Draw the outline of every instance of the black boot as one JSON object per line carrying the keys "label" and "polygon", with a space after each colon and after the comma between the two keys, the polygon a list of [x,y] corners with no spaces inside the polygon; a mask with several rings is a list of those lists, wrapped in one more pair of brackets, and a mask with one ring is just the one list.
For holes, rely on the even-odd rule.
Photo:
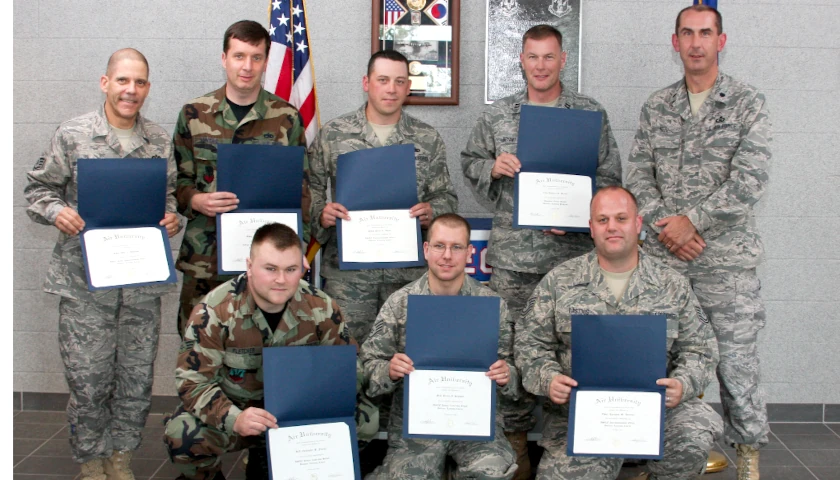
{"label": "black boot", "polygon": [[246,469],[245,480],[269,480],[269,473],[267,459],[266,447],[255,447],[248,450],[248,463]]}

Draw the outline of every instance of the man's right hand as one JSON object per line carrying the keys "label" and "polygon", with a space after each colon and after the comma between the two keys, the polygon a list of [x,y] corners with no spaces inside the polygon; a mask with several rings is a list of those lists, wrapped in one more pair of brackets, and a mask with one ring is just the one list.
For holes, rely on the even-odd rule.
{"label": "man's right hand", "polygon": [[277,428],[276,418],[264,409],[253,407],[249,407],[240,413],[236,420],[233,427],[234,433],[243,436],[254,436],[265,432],[267,428]]}
{"label": "man's right hand", "polygon": [[566,375],[558,374],[553,377],[549,387],[549,399],[556,404],[561,405],[567,403],[570,397],[571,388],[578,385],[576,381]]}
{"label": "man's right hand", "polygon": [[323,228],[329,228],[336,225],[336,219],[339,218],[345,220],[350,220],[347,209],[342,205],[335,202],[327,204],[321,213],[320,222]]}
{"label": "man's right hand", "polygon": [[191,201],[191,205],[192,209],[208,217],[214,217],[219,213],[225,213],[233,210],[237,208],[239,201],[235,194],[230,192],[213,192],[211,193],[197,193],[192,196]]}
{"label": "man's right hand", "polygon": [[514,178],[516,173],[520,171],[521,167],[521,163],[516,156],[509,153],[503,153],[497,157],[491,171],[491,177],[494,179],[499,179],[502,175]]}
{"label": "man's right hand", "polygon": [[57,216],[54,225],[62,232],[68,235],[76,235],[84,228],[85,223],[76,211],[68,206],[62,209]]}
{"label": "man's right hand", "polygon": [[396,381],[414,370],[412,361],[405,353],[396,353],[389,362],[389,377],[392,381]]}

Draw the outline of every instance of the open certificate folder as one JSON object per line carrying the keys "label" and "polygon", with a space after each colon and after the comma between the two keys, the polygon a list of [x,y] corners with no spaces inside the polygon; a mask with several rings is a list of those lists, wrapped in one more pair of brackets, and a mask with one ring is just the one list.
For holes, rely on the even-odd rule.
{"label": "open certificate folder", "polygon": [[295,146],[244,144],[224,144],[218,146],[217,179],[217,190],[236,193],[239,203],[235,210],[217,215],[218,269],[220,274],[236,274],[246,271],[246,259],[249,255],[252,238],[257,229],[267,223],[280,223],[288,226],[301,236],[303,232],[301,206],[303,174],[304,148]]}
{"label": "open certificate folder", "polygon": [[166,229],[159,225],[165,214],[166,202],[166,158],[106,158],[78,159],[78,202],[79,214],[85,222],[85,229],[79,234],[88,286],[90,290],[168,283],[176,283],[177,279],[173,265],[171,249]]}
{"label": "open certificate folder", "polygon": [[413,144],[366,149],[340,155],[337,160],[336,191],[336,201],[346,208],[350,217],[349,221],[339,219],[337,223],[339,268],[343,270],[355,270],[379,268],[399,268],[425,265],[422,250],[422,236],[419,218],[410,218],[409,210],[418,203],[415,149]]}
{"label": "open certificate folder", "polygon": [[522,105],[520,116],[517,156],[521,163],[521,169],[515,179],[513,228],[548,229],[555,228],[575,232],[588,232],[589,208],[590,200],[594,194],[602,120],[602,112]]}
{"label": "open certificate folder", "polygon": [[267,430],[266,437],[270,468],[270,478],[274,480],[301,479],[361,480],[355,420],[356,390],[356,347],[352,345],[335,346],[277,347],[263,348],[263,364],[265,409],[276,417],[279,428]]}
{"label": "open certificate folder", "polygon": [[403,437],[455,440],[491,441],[495,434],[495,409],[496,392],[495,383],[485,374],[498,358],[500,301],[497,297],[409,295],[406,330],[406,354],[413,362],[414,370],[404,378],[404,400]]}
{"label": "open certificate folder", "polygon": [[665,410],[664,387],[656,385],[656,380],[666,377],[667,352],[666,347],[666,316],[660,315],[572,315],[572,376],[579,384],[571,391],[567,451],[569,456],[578,455],[627,458],[662,459]]}

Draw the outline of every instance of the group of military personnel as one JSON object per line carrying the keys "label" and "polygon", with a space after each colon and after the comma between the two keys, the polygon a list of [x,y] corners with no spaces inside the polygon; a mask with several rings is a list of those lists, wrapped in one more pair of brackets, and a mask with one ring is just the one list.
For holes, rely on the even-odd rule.
{"label": "group of military personnel", "polygon": [[[260,87],[271,42],[267,30],[255,21],[237,21],[225,31],[222,59],[227,78],[225,86],[183,105],[172,138],[139,113],[150,87],[148,62],[136,49],[115,51],[100,82],[106,99],[101,109],[63,123],[28,176],[29,217],[60,230],[44,290],[59,295],[59,340],[71,397],[67,408],[72,453],[86,480],[134,479],[129,465],[150,409],[153,363],[157,350],[164,286],[88,291],[78,235],[86,225],[78,213],[76,160],[80,158],[168,158],[167,210],[160,223],[172,237],[186,227],[176,266],[184,274],[177,325],[182,338],[175,374],[181,405],[167,420],[164,441],[181,478],[220,479],[223,453],[249,448],[247,478],[268,478],[264,432],[278,421],[263,408],[262,347],[358,344],[358,438],[369,441],[382,426],[388,431],[388,452],[369,478],[441,478],[447,456],[454,460],[456,478],[518,479],[537,478],[617,478],[622,459],[566,455],[567,406],[571,389],[571,314],[664,314],[667,318],[667,377],[656,382],[666,390],[664,458],[648,463],[648,479],[688,479],[703,474],[710,449],[720,435],[737,450],[738,479],[758,479],[758,449],[767,443],[766,407],[759,385],[756,337],[765,320],[755,271],[763,248],[751,212],[766,187],[769,157],[769,119],[763,94],[719,71],[717,56],[727,42],[719,12],[701,4],[680,11],[671,43],[684,64],[685,77],[652,95],[644,105],[622,183],[622,165],[606,111],[596,100],[564,88],[560,78],[566,59],[560,31],[549,25],[536,25],[523,34],[520,62],[528,86],[521,92],[493,103],[480,115],[461,157],[463,172],[476,194],[495,205],[487,262],[495,268],[488,287],[465,275],[469,249],[470,225],[457,214],[457,197],[448,171],[445,144],[435,129],[402,110],[410,91],[407,59],[389,49],[372,54],[362,84],[368,98],[364,105],[325,124],[310,147],[304,167],[302,204],[307,233],[323,245],[323,291],[301,280],[308,266],[297,233],[282,224],[267,224],[255,232],[245,274],[226,277],[218,274],[215,215],[237,209],[237,195],[216,189],[217,145],[244,143],[306,146],[302,117],[292,105]],[[486,372],[499,391],[496,437],[488,442],[402,439],[402,379],[414,369],[405,349],[407,295],[463,295],[500,297],[498,360]],[[512,228],[514,179],[522,166],[516,152],[521,105],[600,111],[603,115],[596,181],[598,190],[590,206],[590,234]],[[414,145],[419,203],[409,210],[423,227],[426,267],[348,271],[339,269],[336,221],[352,221],[346,207],[334,201],[338,157],[344,153],[397,144]],[[530,465],[526,433],[536,425],[533,411],[540,396],[543,400],[542,460],[536,470]],[[713,378],[717,373],[724,419],[698,399]]]}

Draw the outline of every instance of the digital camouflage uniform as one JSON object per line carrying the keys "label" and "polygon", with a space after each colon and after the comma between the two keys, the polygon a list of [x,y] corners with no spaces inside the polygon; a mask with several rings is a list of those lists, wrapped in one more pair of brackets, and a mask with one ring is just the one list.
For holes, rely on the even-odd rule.
{"label": "digital camouflage uniform", "polygon": [[[524,388],[532,393],[548,397],[551,380],[559,373],[574,378],[571,362],[571,315],[620,315],[665,314],[667,319],[667,377],[681,380],[683,387],[682,401],[677,407],[666,409],[663,460],[648,463],[651,472],[657,480],[694,479],[704,471],[708,454],[724,428],[720,416],[698,398],[709,383],[718,360],[718,353],[714,333],[691,289],[687,279],[648,256],[640,249],[638,266],[632,275],[620,301],[613,296],[602,274],[595,251],[561,264],[546,275],[536,288],[517,327],[515,346],[516,360],[521,372]],[[557,405],[547,400],[543,407],[545,422],[540,443],[545,449],[536,478],[593,479],[617,478],[623,459],[566,455],[568,404]]]}
{"label": "digital camouflage uniform", "polygon": [[335,199],[337,159],[341,154],[377,147],[402,144],[414,144],[417,178],[417,192],[419,203],[429,202],[433,210],[433,217],[457,211],[457,196],[450,180],[444,142],[434,128],[402,111],[397,125],[384,146],[369,125],[365,113],[366,104],[357,110],[341,116],[327,123],[319,132],[310,149],[312,193],[311,233],[324,248],[322,259],[322,276],[327,279],[323,289],[341,304],[352,334],[360,343],[364,342],[381,306],[393,292],[422,275],[425,267],[340,271],[338,264],[338,247],[336,227],[323,228],[319,220],[327,202],[327,186],[330,181],[330,199]]}
{"label": "digital camouflage uniform", "polygon": [[[72,454],[78,463],[111,456],[112,450],[132,451],[138,447],[150,407],[154,360],[156,356],[161,315],[161,296],[173,290],[173,284],[89,291],[82,256],[79,236],[59,233],[44,287],[45,292],[59,295],[59,344],[70,394],[67,410]],[[162,128],[138,115],[128,149],[124,149],[105,117],[104,106],[95,111],[62,123],[52,138],[50,145],[27,176],[29,182],[24,193],[30,205],[26,213],[37,223],[53,225],[60,211],[68,206],[78,211],[77,186],[77,159],[82,158],[167,158],[167,212],[174,212],[176,205],[174,195],[176,174],[170,138]]]}
{"label": "digital camouflage uniform", "polygon": [[[233,277],[217,275],[216,219],[192,210],[191,201],[194,194],[217,192],[217,148],[218,144],[273,144],[289,146],[306,146],[305,133],[298,110],[279,97],[261,88],[254,106],[239,123],[228,103],[224,86],[184,105],[179,115],[174,132],[175,158],[178,170],[176,195],[178,202],[178,211],[189,220],[175,267],[183,273],[183,286],[181,291],[178,326],[179,332],[183,337],[183,329],[193,308],[206,293]],[[308,225],[309,199],[308,165],[305,158],[304,165],[302,207],[304,225]],[[308,239],[308,227],[303,234]]]}
{"label": "digital camouflage uniform", "polygon": [[[764,395],[759,385],[759,362],[756,345],[758,332],[765,325],[765,310],[759,294],[760,284],[755,271],[763,256],[763,245],[753,220],[753,207],[765,190],[768,181],[770,122],[764,96],[752,87],[720,72],[713,88],[696,117],[692,117],[684,79],[653,94],[642,108],[640,123],[628,161],[627,187],[635,194],[648,232],[645,247],[649,253],[687,276],[716,333],[720,354],[717,374],[726,425],[724,440],[729,444],[746,444],[759,448],[767,443],[769,429]],[[686,263],[673,255],[656,239],[662,228],[654,225],[658,220],[675,215],[686,215],[707,245],[696,259]]]}
{"label": "digital camouflage uniform", "polygon": [[[403,416],[403,381],[393,382],[389,376],[390,359],[397,353],[405,353],[408,295],[431,295],[427,273],[415,281],[405,286],[389,297],[379,313],[367,341],[362,345],[360,358],[364,364],[365,376],[369,379],[368,396],[375,397],[386,394],[393,394],[388,425],[388,451],[382,465],[366,478],[387,480],[430,479],[442,479],[445,458],[450,455],[458,466],[454,478],[487,479],[511,479],[516,470],[514,453],[503,433],[501,413],[496,415],[495,439],[490,442],[431,440],[402,438]],[[513,362],[513,324],[505,301],[500,298],[500,322],[498,356],[510,366],[509,384],[498,388],[498,397],[518,398],[519,392],[519,373]],[[497,293],[467,275],[458,295],[471,296],[498,297]]]}
{"label": "digital camouflage uniform", "polygon": [[[495,180],[490,175],[497,157],[503,153],[516,155],[521,105],[527,104],[527,89],[517,94],[498,100],[480,115],[466,146],[460,155],[464,175],[479,196],[494,204],[495,208],[486,261],[494,269],[488,285],[506,300],[512,311],[515,319],[520,316],[531,293],[544,274],[562,262],[587,252],[594,246],[588,233],[568,233],[563,236],[547,235],[537,229],[512,229],[515,179],[505,176]],[[621,163],[618,148],[611,129],[607,113],[599,103],[591,98],[563,88],[556,108],[601,111],[603,116],[596,181],[597,188],[621,184]],[[524,432],[534,428],[536,421],[531,413],[536,405],[536,399],[525,392],[517,402],[502,401],[505,423],[507,432]],[[520,463],[527,460],[527,450],[524,444],[518,448]],[[510,437],[517,443],[523,443],[522,434]]]}
{"label": "digital camouflage uniform", "polygon": [[[277,329],[272,331],[248,290],[246,274],[241,274],[216,288],[203,298],[191,314],[180,349],[175,374],[181,404],[172,417],[167,419],[164,440],[171,459],[182,474],[191,479],[212,479],[221,468],[221,455],[228,452],[265,445],[265,435],[242,437],[234,433],[233,428],[238,415],[248,407],[264,408],[262,354],[263,347],[358,344],[350,337],[337,302],[302,279],[294,296],[289,300]],[[361,363],[357,363],[357,384],[358,398],[356,416],[359,440],[369,440],[377,433],[378,412],[363,395]]]}

